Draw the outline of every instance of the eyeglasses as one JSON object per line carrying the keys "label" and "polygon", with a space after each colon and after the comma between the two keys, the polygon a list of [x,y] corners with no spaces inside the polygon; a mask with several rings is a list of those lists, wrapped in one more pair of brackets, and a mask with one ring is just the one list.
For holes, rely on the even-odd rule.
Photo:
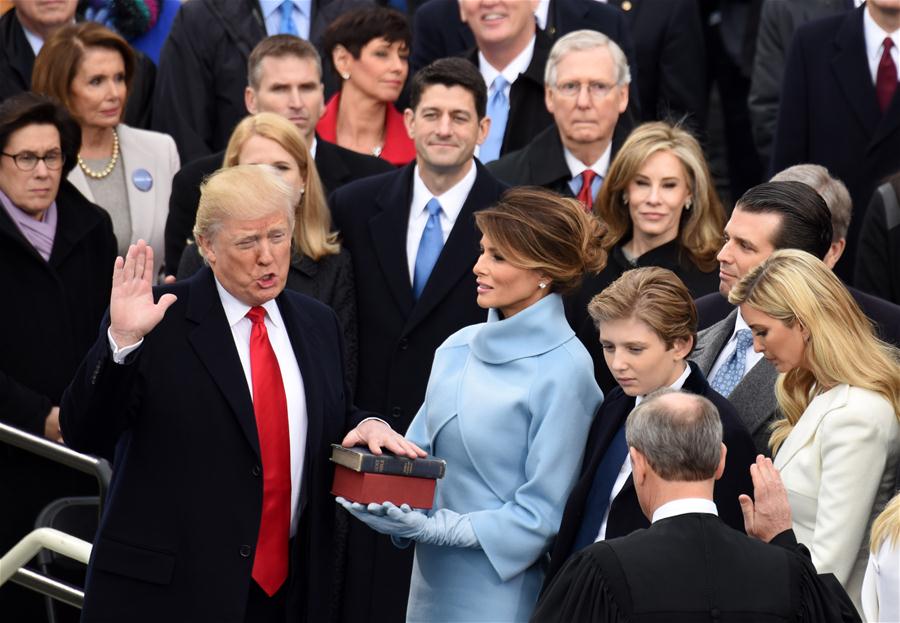
{"label": "eyeglasses", "polygon": [[574,81],[557,83],[555,87],[558,93],[564,97],[569,98],[577,98],[581,92],[583,87],[587,87],[588,93],[593,99],[598,100],[605,98],[616,85],[611,85],[596,81],[585,83]]}
{"label": "eyeglasses", "polygon": [[17,168],[22,171],[27,172],[34,170],[39,161],[43,161],[48,170],[59,170],[63,165],[65,161],[65,156],[61,151],[55,150],[41,156],[29,151],[24,151],[17,154],[9,154],[4,152],[0,152],[4,156],[10,157],[14,162]]}

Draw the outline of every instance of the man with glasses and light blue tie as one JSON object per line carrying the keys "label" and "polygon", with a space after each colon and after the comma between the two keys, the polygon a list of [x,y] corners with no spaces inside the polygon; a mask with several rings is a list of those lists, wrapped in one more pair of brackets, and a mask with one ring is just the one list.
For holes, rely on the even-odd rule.
{"label": "man with glasses and light blue tie", "polygon": [[[464,326],[484,321],[486,312],[477,306],[473,267],[478,255],[479,236],[472,215],[496,202],[505,189],[474,157],[475,148],[484,142],[492,122],[486,117],[486,88],[479,71],[463,58],[441,59],[418,71],[411,84],[410,107],[404,114],[405,125],[416,146],[416,160],[402,169],[347,184],[333,193],[329,200],[335,222],[353,259],[359,315],[359,366],[355,403],[383,414],[394,430],[405,431],[423,400],[435,350],[445,339]],[[403,621],[412,561],[412,548],[400,551],[389,540],[356,521],[351,525],[347,549],[349,557],[344,594],[345,618],[375,617],[384,622]]]}
{"label": "man with glasses and light blue tie", "polygon": [[372,0],[191,0],[180,7],[161,52],[154,94],[153,129],[170,134],[176,142],[182,162],[186,163],[224,149],[234,127],[246,114],[244,91],[247,84],[247,62],[251,51],[266,35],[291,34],[308,40],[321,51],[321,40],[327,26],[341,13],[358,6],[372,4]]}
{"label": "man with glasses and light blue tie", "polygon": [[579,30],[563,36],[553,45],[544,73],[546,107],[553,116],[555,124],[542,131],[524,148],[508,154],[488,165],[488,169],[500,180],[513,186],[528,185],[542,186],[563,195],[578,198],[587,211],[591,209],[612,159],[632,128],[630,120],[625,113],[629,100],[630,72],[626,56],[618,45],[605,35],[591,30]]}

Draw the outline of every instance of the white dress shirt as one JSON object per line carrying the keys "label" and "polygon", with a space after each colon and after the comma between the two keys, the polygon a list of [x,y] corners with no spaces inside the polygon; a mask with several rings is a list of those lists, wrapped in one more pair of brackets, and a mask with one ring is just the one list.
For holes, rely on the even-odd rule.
{"label": "white dress shirt", "polygon": [[661,520],[685,514],[698,513],[712,514],[718,516],[717,507],[713,501],[705,498],[682,498],[665,503],[656,509],[652,517],[651,524]]}
{"label": "white dress shirt", "polygon": [[[297,527],[297,512],[304,460],[308,423],[304,382],[284,322],[274,298],[261,306],[266,310],[265,322],[266,330],[280,369],[287,402],[290,448],[291,504],[290,536],[294,537]],[[251,307],[234,298],[216,279],[216,286],[243,370],[251,398],[253,393],[249,343],[253,322],[245,316]],[[114,363],[122,364],[126,357],[142,345],[143,339],[132,345],[118,349],[108,329],[108,337],[113,353]]]}
{"label": "white dress shirt", "polygon": [[534,11],[535,19],[538,27],[542,30],[546,30],[547,23],[548,19],[550,0],[539,0],[538,4]]}
{"label": "white dress shirt", "polygon": [[[734,352],[737,346],[737,341],[736,336],[738,331],[742,329],[750,329],[746,322],[743,318],[739,306],[738,309],[734,331],[713,365],[707,378],[711,380],[715,378],[717,373]],[[755,351],[752,345],[747,350],[745,363],[744,376],[763,358],[763,353]]]}
{"label": "white dress shirt", "polygon": [[446,243],[450,233],[475,182],[477,174],[473,159],[470,163],[470,169],[459,182],[439,196],[434,195],[428,189],[421,177],[418,166],[415,167],[413,178],[413,191],[408,223],[406,251],[408,264],[410,283],[413,282],[416,258],[420,242],[429,217],[426,205],[432,198],[436,198],[441,205],[440,218],[443,240]]}
{"label": "white dress shirt", "polygon": [[[625,460],[621,468],[611,491],[610,499],[608,504],[597,536],[595,542],[605,539],[609,513],[614,500],[624,487],[629,477],[632,473],[632,465],[630,461],[630,455],[626,454]],[[668,387],[679,391],[690,374],[691,370],[690,366],[685,363],[685,369],[675,382]],[[635,400],[635,408],[643,401],[644,396],[637,396]]]}
{"label": "white dress shirt", "polygon": [[891,54],[895,67],[900,68],[900,29],[887,33],[872,19],[868,7],[863,12],[863,25],[866,55],[873,84],[876,82],[878,66],[884,51],[884,41],[887,36],[892,40],[894,45],[891,50]]}

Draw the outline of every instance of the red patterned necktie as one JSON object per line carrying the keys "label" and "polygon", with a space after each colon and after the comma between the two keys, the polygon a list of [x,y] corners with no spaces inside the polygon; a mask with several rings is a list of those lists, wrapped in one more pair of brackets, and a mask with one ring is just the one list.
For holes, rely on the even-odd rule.
{"label": "red patterned necktie", "polygon": [[886,113],[896,90],[897,90],[898,78],[897,68],[891,56],[891,49],[893,46],[893,41],[887,36],[884,41],[884,48],[882,56],[878,65],[876,77],[876,94],[878,103],[882,113]]}
{"label": "red patterned necktie", "polygon": [[587,169],[581,173],[582,181],[582,187],[578,194],[577,198],[582,204],[586,212],[592,212],[593,198],[592,183],[597,174],[597,173],[590,169]]}
{"label": "red patterned necktie", "polygon": [[266,311],[261,307],[252,307],[246,316],[253,322],[249,345],[254,407],[262,462],[263,479],[263,504],[255,558],[251,576],[269,596],[274,595],[286,580],[288,572],[291,485],[289,431],[286,397],[279,365],[269,339],[264,321]]}

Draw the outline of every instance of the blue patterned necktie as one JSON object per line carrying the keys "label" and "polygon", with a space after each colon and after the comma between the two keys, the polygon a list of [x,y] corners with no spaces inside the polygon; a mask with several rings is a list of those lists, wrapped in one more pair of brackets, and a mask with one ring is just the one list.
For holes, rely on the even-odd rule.
{"label": "blue patterned necktie", "polygon": [[484,164],[499,158],[509,113],[509,101],[505,91],[509,83],[502,75],[498,75],[491,84],[492,94],[487,105],[487,114],[491,121],[489,133],[479,151],[479,158]]}
{"label": "blue patterned necktie", "polygon": [[293,19],[293,9],[294,7],[293,0],[285,0],[280,6],[280,19],[279,34],[285,34],[299,36],[299,34]]}
{"label": "blue patterned necktie", "polygon": [[750,329],[740,329],[736,335],[736,347],[734,351],[717,373],[711,384],[712,388],[724,397],[728,397],[742,378],[745,371],[747,350],[753,343],[753,337]]}
{"label": "blue patterned necktie", "polygon": [[414,298],[418,300],[427,282],[431,272],[441,252],[444,242],[440,219],[442,207],[436,198],[432,198],[426,205],[429,216],[419,244],[414,267],[413,290]]}

